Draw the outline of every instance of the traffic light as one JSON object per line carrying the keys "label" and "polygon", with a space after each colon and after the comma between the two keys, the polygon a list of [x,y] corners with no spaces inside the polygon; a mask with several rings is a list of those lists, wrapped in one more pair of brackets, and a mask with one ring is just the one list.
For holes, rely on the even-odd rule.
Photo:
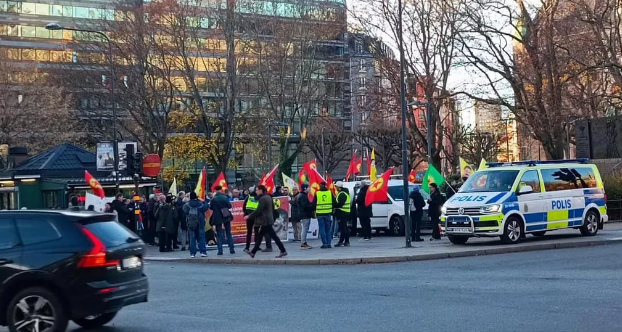
{"label": "traffic light", "polygon": [[135,152],[132,158],[133,163],[132,168],[134,172],[134,174],[139,174],[139,176],[142,172],[143,160],[143,156],[142,152]]}
{"label": "traffic light", "polygon": [[134,149],[134,145],[130,144],[127,144],[125,148],[125,156],[126,172],[126,176],[133,176],[136,172],[135,167],[134,169],[135,162],[134,158],[135,154]]}

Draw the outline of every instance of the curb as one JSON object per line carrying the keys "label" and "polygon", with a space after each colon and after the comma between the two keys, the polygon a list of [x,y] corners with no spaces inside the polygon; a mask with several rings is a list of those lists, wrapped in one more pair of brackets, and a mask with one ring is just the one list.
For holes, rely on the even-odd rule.
{"label": "curb", "polygon": [[552,243],[535,243],[531,245],[517,246],[513,246],[509,245],[505,247],[488,249],[477,249],[445,253],[422,254],[418,255],[389,256],[367,257],[362,258],[326,259],[256,259],[252,260],[248,259],[220,259],[212,258],[202,259],[180,258],[182,259],[157,257],[151,258],[149,256],[145,257],[145,261],[160,262],[231,265],[294,265],[298,266],[305,265],[346,265],[392,263],[434,260],[454,258],[480,256],[545,250],[574,248],[583,247],[607,245],[622,243],[622,239],[606,239],[602,240],[589,240],[572,242]]}

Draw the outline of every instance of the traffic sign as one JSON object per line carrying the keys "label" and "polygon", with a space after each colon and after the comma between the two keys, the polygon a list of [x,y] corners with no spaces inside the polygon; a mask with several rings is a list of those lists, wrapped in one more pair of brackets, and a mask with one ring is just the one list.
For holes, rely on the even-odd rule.
{"label": "traffic sign", "polygon": [[160,157],[156,154],[148,154],[150,155],[146,155],[143,159],[143,174],[146,176],[152,177],[156,177],[159,175],[161,167],[161,161]]}

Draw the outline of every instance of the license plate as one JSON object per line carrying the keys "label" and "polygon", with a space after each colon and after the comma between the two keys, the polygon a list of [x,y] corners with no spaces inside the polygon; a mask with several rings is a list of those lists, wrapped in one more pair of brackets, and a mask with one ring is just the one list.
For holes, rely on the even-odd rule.
{"label": "license plate", "polygon": [[138,268],[142,266],[142,262],[140,258],[138,257],[130,257],[132,258],[127,258],[122,260],[122,266],[125,270],[126,269]]}
{"label": "license plate", "polygon": [[460,233],[471,233],[471,229],[469,228],[448,228],[447,232]]}

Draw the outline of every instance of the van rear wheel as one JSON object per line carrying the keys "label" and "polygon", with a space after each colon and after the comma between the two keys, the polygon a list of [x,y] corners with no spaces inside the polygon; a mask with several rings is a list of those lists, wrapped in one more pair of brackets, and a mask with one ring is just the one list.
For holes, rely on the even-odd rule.
{"label": "van rear wheel", "polygon": [[507,219],[504,228],[504,234],[500,237],[502,242],[506,244],[515,244],[519,242],[523,235],[522,222],[518,217],[512,216]]}
{"label": "van rear wheel", "polygon": [[391,217],[389,224],[389,231],[391,235],[396,236],[404,236],[405,234],[405,227],[403,218],[399,216],[395,215]]}
{"label": "van rear wheel", "polygon": [[580,227],[580,231],[582,235],[587,236],[594,236],[598,233],[599,219],[598,214],[592,210],[589,210],[586,214],[584,221],[583,226]]}

